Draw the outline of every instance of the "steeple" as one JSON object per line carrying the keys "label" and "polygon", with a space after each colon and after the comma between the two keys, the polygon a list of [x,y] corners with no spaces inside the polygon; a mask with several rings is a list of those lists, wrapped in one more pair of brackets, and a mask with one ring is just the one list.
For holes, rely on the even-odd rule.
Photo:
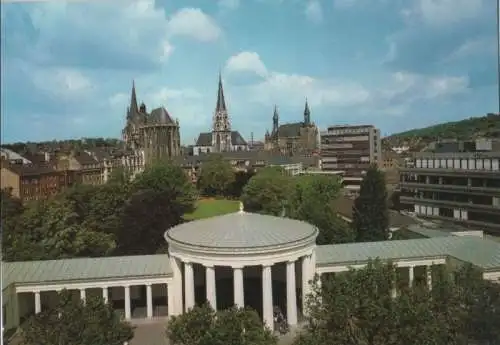
{"label": "steeple", "polygon": [[131,110],[128,110],[132,113],[137,113],[139,112],[137,100],[135,86],[135,81],[133,80],[132,90],[131,95],[131,101],[129,109]]}
{"label": "steeple", "polygon": [[310,111],[307,99],[307,97],[305,101],[304,118],[304,125],[310,125]]}
{"label": "steeple", "polygon": [[218,91],[216,108],[216,112],[223,112],[227,111],[225,101],[223,87],[222,82],[221,73],[219,70],[219,78]]}
{"label": "steeple", "polygon": [[277,133],[279,125],[279,116],[276,104],[274,107],[273,122],[273,128],[272,132],[275,133]]}

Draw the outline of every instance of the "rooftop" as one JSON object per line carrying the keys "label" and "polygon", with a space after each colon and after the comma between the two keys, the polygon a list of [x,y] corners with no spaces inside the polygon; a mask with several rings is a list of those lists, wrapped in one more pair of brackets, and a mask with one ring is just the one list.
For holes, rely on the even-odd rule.
{"label": "rooftop", "polygon": [[318,230],[313,226],[305,222],[283,217],[244,212],[241,207],[239,212],[204,219],[192,222],[184,223],[168,230],[165,235],[167,241],[197,247],[212,249],[226,249],[231,250],[273,247],[295,243],[315,238]]}

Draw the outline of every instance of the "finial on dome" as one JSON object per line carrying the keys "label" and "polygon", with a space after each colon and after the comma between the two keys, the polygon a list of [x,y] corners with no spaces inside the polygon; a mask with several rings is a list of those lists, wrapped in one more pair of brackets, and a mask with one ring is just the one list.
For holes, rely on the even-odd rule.
{"label": "finial on dome", "polygon": [[244,211],[244,206],[243,202],[240,201],[239,206],[239,213],[243,213]]}

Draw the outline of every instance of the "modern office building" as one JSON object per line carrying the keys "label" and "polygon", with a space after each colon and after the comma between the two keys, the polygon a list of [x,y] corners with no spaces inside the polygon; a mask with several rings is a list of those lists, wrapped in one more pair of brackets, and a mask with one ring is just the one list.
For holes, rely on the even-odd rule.
{"label": "modern office building", "polygon": [[449,220],[470,227],[480,228],[493,234],[500,234],[500,150],[495,150],[496,143],[492,140],[477,140],[476,142],[456,143],[446,143],[435,148],[433,152],[424,152],[416,153],[410,164],[400,170],[400,184],[401,194],[400,201],[403,206],[420,216],[444,220]]}
{"label": "modern office building", "polygon": [[321,148],[321,164],[322,170],[329,171],[343,171],[344,184],[353,187],[359,186],[365,172],[371,164],[375,164],[379,165],[381,160],[381,141],[380,130],[371,125],[343,125],[329,127],[327,131],[321,132],[320,136]]}

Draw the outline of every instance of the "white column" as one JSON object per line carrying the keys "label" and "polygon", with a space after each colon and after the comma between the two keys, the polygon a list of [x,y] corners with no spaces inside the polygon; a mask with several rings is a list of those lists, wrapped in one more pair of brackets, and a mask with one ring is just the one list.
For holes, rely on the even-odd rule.
{"label": "white column", "polygon": [[272,280],[272,266],[263,266],[262,277],[263,314],[263,320],[265,324],[269,327],[271,331],[274,329],[273,308],[273,303]]}
{"label": "white column", "polygon": [[216,293],[216,283],[215,270],[213,266],[206,266],[206,294],[208,303],[211,305],[214,310],[217,310]]}
{"label": "white column", "polygon": [[414,266],[410,266],[408,267],[409,271],[409,286],[410,288],[413,287],[414,277]]}
{"label": "white column", "polygon": [[170,317],[177,314],[176,313],[176,306],[175,308],[176,299],[173,297],[175,296],[174,291],[174,284],[173,282],[167,284],[167,299],[168,317]]}
{"label": "white column", "polygon": [[40,291],[36,291],[34,292],[35,302],[35,313],[37,313],[37,314],[41,312],[41,300]]}
{"label": "white column", "polygon": [[171,256],[170,260],[173,273],[173,282],[168,285],[168,292],[169,296],[176,296],[172,300],[172,315],[180,315],[183,311],[183,280],[182,273],[179,261],[177,258]]}
{"label": "white column", "polygon": [[80,296],[81,300],[85,303],[86,297],[86,290],[84,289],[80,289]]}
{"label": "white column", "polygon": [[153,317],[153,310],[152,291],[152,285],[150,284],[146,284],[146,291],[147,309],[147,318],[149,319]]}
{"label": "white column", "polygon": [[108,287],[103,287],[102,290],[102,296],[105,303],[108,303],[109,298],[109,294]]}
{"label": "white column", "polygon": [[430,265],[429,264],[426,268],[426,275],[427,285],[429,290],[432,290],[432,266]]}
{"label": "white column", "polygon": [[185,271],[185,287],[184,285],[185,291],[185,311],[187,311],[192,308],[193,308],[195,303],[194,282],[194,273],[192,263],[188,262],[184,262]]}
{"label": "white column", "polygon": [[233,276],[234,298],[234,302],[235,306],[242,308],[244,307],[244,299],[243,268],[241,267],[233,267]]}
{"label": "white column", "polygon": [[286,266],[287,280],[286,284],[287,290],[287,317],[289,325],[297,325],[297,307],[296,290],[296,286],[295,281],[296,283],[295,270],[295,261],[289,261]]}
{"label": "white column", "polygon": [[124,295],[125,313],[125,318],[126,320],[130,320],[131,318],[131,309],[130,290],[130,286],[124,286]]}
{"label": "white column", "polygon": [[307,299],[311,289],[310,288],[310,282],[309,284],[311,274],[310,273],[311,257],[312,256],[308,255],[302,258],[302,313],[303,315],[307,315]]}

